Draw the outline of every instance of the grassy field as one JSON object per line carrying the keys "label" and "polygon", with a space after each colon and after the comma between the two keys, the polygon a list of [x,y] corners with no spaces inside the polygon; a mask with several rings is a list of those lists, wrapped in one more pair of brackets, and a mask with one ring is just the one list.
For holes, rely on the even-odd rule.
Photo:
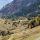
{"label": "grassy field", "polygon": [[[28,28],[27,27],[27,22],[29,21],[25,20],[17,21],[5,20],[1,19],[0,22],[0,40],[40,40],[40,25],[33,28],[32,29]],[[16,21],[16,25],[15,23]],[[20,23],[19,24],[19,22],[20,22]]]}
{"label": "grassy field", "polygon": [[[40,40],[40,26],[38,26],[32,29],[28,29],[25,31],[21,31],[14,34],[4,36],[0,36],[0,40]],[[18,31],[18,30],[17,29],[17,31]]]}

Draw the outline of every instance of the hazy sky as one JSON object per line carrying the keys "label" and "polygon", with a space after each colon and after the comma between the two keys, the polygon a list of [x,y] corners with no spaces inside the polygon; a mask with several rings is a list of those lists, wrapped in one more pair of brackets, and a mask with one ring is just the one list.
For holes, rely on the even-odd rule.
{"label": "hazy sky", "polygon": [[0,9],[8,3],[9,3],[14,0],[0,0]]}

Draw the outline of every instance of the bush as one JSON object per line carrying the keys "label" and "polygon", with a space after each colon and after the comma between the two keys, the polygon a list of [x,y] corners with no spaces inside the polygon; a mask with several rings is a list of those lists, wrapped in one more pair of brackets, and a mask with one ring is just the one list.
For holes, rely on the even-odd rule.
{"label": "bush", "polygon": [[40,25],[40,16],[39,18],[38,16],[34,18],[29,21],[28,26],[30,28],[32,28]]}

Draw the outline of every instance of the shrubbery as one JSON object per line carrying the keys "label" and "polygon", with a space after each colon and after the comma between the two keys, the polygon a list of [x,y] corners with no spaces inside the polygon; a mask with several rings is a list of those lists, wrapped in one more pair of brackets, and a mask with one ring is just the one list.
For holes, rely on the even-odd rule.
{"label": "shrubbery", "polygon": [[40,25],[40,17],[38,16],[34,18],[29,21],[28,26],[30,28],[35,27]]}

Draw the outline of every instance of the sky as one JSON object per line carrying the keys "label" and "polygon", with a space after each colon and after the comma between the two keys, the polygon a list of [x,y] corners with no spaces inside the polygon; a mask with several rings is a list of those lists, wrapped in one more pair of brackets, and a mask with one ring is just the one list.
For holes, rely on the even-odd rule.
{"label": "sky", "polygon": [[14,0],[0,0],[0,9],[4,6]]}

